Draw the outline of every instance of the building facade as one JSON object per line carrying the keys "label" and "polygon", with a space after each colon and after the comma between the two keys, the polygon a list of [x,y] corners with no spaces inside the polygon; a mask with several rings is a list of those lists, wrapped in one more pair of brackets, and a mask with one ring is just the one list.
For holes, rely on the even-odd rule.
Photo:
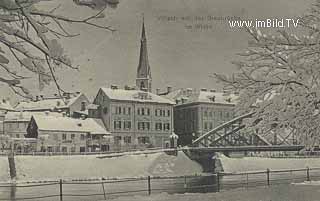
{"label": "building facade", "polygon": [[89,118],[85,119],[77,119],[66,117],[60,117],[37,115],[33,115],[27,129],[27,133],[26,138],[32,138],[37,139],[36,147],[35,145],[34,149],[35,151],[42,152],[71,153],[104,151],[108,151],[111,149],[113,142],[109,132],[105,129],[101,120]]}
{"label": "building facade", "polygon": [[179,144],[184,145],[190,144],[193,140],[223,123],[228,121],[234,118],[235,116],[234,110],[237,99],[237,95],[224,92],[217,92],[213,90],[208,91],[207,89],[196,90],[192,89],[180,89],[164,95],[169,99],[176,102],[174,109],[174,124],[175,132],[179,137]]}
{"label": "building facade", "polygon": [[173,131],[173,108],[174,102],[151,93],[139,90],[129,90],[114,88],[101,88],[98,93],[93,103],[98,106],[97,109],[89,109],[89,116],[97,118],[101,118],[106,128],[111,132],[114,139],[115,146],[119,149],[128,149],[152,147],[166,147],[169,143],[169,137]]}

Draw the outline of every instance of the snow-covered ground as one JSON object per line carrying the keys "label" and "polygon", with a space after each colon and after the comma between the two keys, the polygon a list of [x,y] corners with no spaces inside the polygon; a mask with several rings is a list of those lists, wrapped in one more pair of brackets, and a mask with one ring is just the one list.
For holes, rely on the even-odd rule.
{"label": "snow-covered ground", "polygon": [[200,174],[202,170],[201,166],[197,163],[189,159],[183,152],[179,152],[177,156],[173,156],[162,153],[158,153],[134,155],[127,155],[110,158],[97,158],[97,155],[79,156],[15,156],[17,175],[17,180],[46,180],[63,178],[64,179],[76,179],[99,178],[103,177],[108,178],[123,178],[149,176],[168,176],[185,175]]}
{"label": "snow-covered ground", "polygon": [[255,157],[233,158],[229,158],[223,155],[219,155],[223,168],[225,172],[244,172],[249,171],[266,170],[268,167],[270,170],[289,169],[297,169],[309,167],[309,168],[316,167],[320,167],[320,158],[271,158]]}

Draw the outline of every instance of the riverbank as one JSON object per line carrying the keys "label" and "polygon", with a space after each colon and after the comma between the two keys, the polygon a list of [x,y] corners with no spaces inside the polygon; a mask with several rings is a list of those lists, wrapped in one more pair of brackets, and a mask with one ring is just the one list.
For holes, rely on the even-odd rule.
{"label": "riverbank", "polygon": [[[167,154],[163,152],[134,155],[128,154],[110,158],[101,158],[102,155],[46,156],[15,156],[15,161],[17,176],[16,181],[48,180],[69,179],[76,179],[113,178],[133,178],[151,176],[168,176],[191,175],[202,173],[202,169],[199,164],[191,160],[181,151],[179,151],[177,156]],[[8,170],[8,158],[4,156],[0,158],[1,181],[9,181]]]}

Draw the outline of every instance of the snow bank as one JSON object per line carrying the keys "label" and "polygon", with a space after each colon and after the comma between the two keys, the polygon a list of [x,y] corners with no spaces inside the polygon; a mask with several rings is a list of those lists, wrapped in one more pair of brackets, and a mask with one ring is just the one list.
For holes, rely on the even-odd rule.
{"label": "snow bank", "polygon": [[297,169],[309,167],[311,168],[314,167],[320,167],[320,158],[271,158],[255,157],[233,158],[229,158],[223,155],[219,155],[219,158],[225,172],[241,172],[250,171],[265,170],[268,168],[272,170],[279,169]]}
{"label": "snow bank", "polygon": [[187,157],[183,152],[179,152],[178,156],[171,156],[164,153],[159,153],[135,155],[126,155],[118,157],[99,159],[97,155],[79,156],[15,156],[16,163],[17,175],[17,180],[30,180],[57,179],[61,178],[66,179],[72,179],[101,178],[101,177],[110,178],[121,178],[149,176],[171,176],[189,174],[198,174],[202,172],[202,167]]}
{"label": "snow bank", "polygon": [[8,181],[10,177],[9,173],[9,169],[8,160],[7,156],[0,156],[0,181]]}

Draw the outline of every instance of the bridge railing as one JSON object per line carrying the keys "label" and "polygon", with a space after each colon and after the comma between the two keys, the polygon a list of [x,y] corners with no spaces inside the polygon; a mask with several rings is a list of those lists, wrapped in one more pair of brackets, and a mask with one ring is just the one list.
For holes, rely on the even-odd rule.
{"label": "bridge railing", "polygon": [[193,145],[200,143],[202,139],[203,140],[204,139],[213,133],[217,132],[218,131],[235,123],[236,122],[240,121],[241,120],[252,116],[253,112],[249,113],[248,113],[235,118],[218,126],[202,135],[192,142]]}
{"label": "bridge railing", "polygon": [[223,172],[212,174],[160,177],[154,176],[150,176],[131,178],[82,178],[36,181],[29,181],[5,183],[0,183],[0,200],[40,200],[49,201],[56,200],[65,201],[78,199],[99,200],[108,200],[119,196],[148,195],[155,193],[167,192],[174,193],[197,192],[197,193],[216,192],[240,188],[253,188],[259,186],[269,186],[276,185],[305,183],[314,180],[320,180],[320,167],[311,168],[307,167],[298,169],[288,169],[272,170],[268,169],[261,171],[239,172],[229,173]]}

